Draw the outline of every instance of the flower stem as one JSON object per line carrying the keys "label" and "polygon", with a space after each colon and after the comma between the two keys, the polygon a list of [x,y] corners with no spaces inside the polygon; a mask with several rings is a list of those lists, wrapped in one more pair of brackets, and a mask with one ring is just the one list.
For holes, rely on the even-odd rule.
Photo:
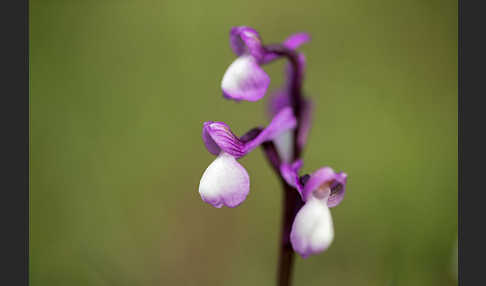
{"label": "flower stem", "polygon": [[290,234],[293,221],[297,212],[301,207],[303,203],[299,196],[298,192],[291,186],[287,184],[280,174],[279,168],[281,161],[276,148],[272,141],[269,141],[262,144],[265,154],[268,160],[281,181],[283,192],[282,224],[281,229],[281,238],[279,258],[277,285],[283,286],[287,286],[291,285],[292,272],[294,252],[290,242]]}
{"label": "flower stem", "polygon": [[[280,159],[273,142],[267,142],[263,147],[268,159],[281,180],[283,191],[283,203],[282,214],[281,239],[279,259],[277,285],[282,286],[290,286],[292,281],[292,275],[294,252],[291,245],[290,238],[291,228],[295,217],[297,213],[303,205],[298,193],[294,188],[287,184],[281,176],[279,171]],[[291,65],[291,75],[289,85],[290,101],[297,123],[294,133],[293,152],[293,162],[301,157],[302,147],[298,143],[299,134],[301,127],[303,104],[304,104],[301,92],[303,70],[299,62],[298,54],[282,45],[269,45],[265,47],[266,52],[274,53],[280,56],[286,57]]]}
{"label": "flower stem", "polygon": [[294,190],[294,188],[283,182],[284,195],[283,200],[282,225],[282,231],[278,272],[278,285],[283,286],[287,286],[291,285],[292,272],[294,252],[290,242],[290,234],[293,221],[298,211],[303,204],[299,197],[298,192]]}

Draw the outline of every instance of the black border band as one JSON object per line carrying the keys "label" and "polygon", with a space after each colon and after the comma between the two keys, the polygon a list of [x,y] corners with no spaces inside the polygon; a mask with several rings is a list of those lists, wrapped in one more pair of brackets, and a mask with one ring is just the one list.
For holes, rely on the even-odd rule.
{"label": "black border band", "polygon": [[2,101],[0,115],[2,126],[2,156],[0,161],[3,166],[2,185],[0,207],[2,247],[1,258],[3,264],[0,281],[0,285],[28,285],[28,277],[29,231],[29,69],[29,50],[28,46],[29,38],[28,0],[10,0],[0,3],[1,18],[3,60],[0,66],[2,70],[2,92],[1,97]]}
{"label": "black border band", "polygon": [[486,159],[484,153],[486,142],[484,138],[485,106],[481,100],[486,96],[484,67],[486,66],[484,31],[486,24],[483,1],[459,1],[459,23],[458,60],[458,108],[459,114],[458,123],[459,129],[458,154],[459,158],[458,173],[459,192],[458,197],[459,204],[458,208],[459,212],[459,285],[484,285],[484,260],[486,235],[482,234],[484,227],[484,198],[485,191],[482,182],[485,170],[484,163]]}

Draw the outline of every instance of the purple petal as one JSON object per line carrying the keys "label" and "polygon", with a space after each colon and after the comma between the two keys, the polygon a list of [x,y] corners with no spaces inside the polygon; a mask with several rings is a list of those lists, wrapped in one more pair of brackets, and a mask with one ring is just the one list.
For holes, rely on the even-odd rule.
{"label": "purple petal", "polygon": [[310,41],[310,35],[306,33],[297,33],[290,36],[284,41],[283,45],[288,48],[293,50],[297,49],[301,45]]}
{"label": "purple petal", "polygon": [[275,116],[267,127],[260,132],[258,136],[254,139],[247,142],[245,147],[245,151],[249,152],[258,146],[263,142],[272,140],[284,132],[295,127],[297,123],[291,108],[284,108]]}
{"label": "purple petal", "polygon": [[245,153],[244,149],[244,145],[237,136],[233,133],[228,125],[223,122],[217,122],[209,121],[204,123],[203,128],[202,137],[206,147],[209,152],[215,155],[219,155],[221,151],[225,152],[237,158],[242,157]]}
{"label": "purple petal", "polygon": [[330,192],[327,203],[327,207],[335,207],[341,202],[344,197],[347,179],[347,174],[342,172],[336,174],[331,167],[323,167],[313,173],[308,181],[305,185],[303,191],[303,197],[304,201],[308,200],[312,197],[312,193],[317,190],[326,186],[329,186]]}
{"label": "purple petal", "polygon": [[301,159],[299,159],[295,161],[291,164],[291,168],[294,169],[297,174],[299,173],[301,168],[302,168],[303,162]]}
{"label": "purple petal", "polygon": [[336,206],[340,204],[344,197],[347,180],[347,174],[342,172],[336,174],[336,178],[334,182],[331,185],[331,193],[328,199],[327,205],[331,208]]}
{"label": "purple petal", "polygon": [[212,205],[217,208],[224,206],[233,208],[241,204],[246,198],[249,193],[249,188],[250,184],[249,180],[249,176],[245,168],[240,165],[233,156],[223,152],[210,164],[203,174],[199,186],[199,192],[203,201]]}
{"label": "purple petal", "polygon": [[334,235],[334,231],[332,219],[330,211],[326,204],[320,200],[315,198],[310,198],[298,212],[294,220],[290,234],[290,238],[293,249],[304,258],[306,258],[311,255],[319,253],[327,249],[333,241]]}
{"label": "purple petal", "polygon": [[203,124],[202,138],[207,150],[212,154],[217,155],[223,152],[227,153],[236,158],[240,158],[264,142],[272,140],[283,132],[295,127],[296,121],[291,108],[287,108],[282,110],[275,116],[267,127],[260,131],[260,129],[255,129],[244,135],[241,137],[247,137],[244,141],[236,136],[232,131],[228,125],[223,122],[208,121]]}
{"label": "purple petal", "polygon": [[285,181],[291,186],[297,189],[302,198],[302,190],[303,188],[299,180],[299,173],[300,169],[302,166],[302,160],[298,159],[300,160],[298,160],[291,164],[287,163],[282,163],[280,167],[280,172]]}
{"label": "purple petal", "polygon": [[224,75],[221,83],[221,87],[223,91],[223,96],[226,98],[238,101],[242,100],[251,101],[257,101],[265,95],[270,82],[270,78],[267,74],[258,64],[254,57],[247,55],[245,56],[240,56],[229,66]]}
{"label": "purple petal", "polygon": [[212,138],[210,134],[211,132],[211,127],[210,129],[211,124],[222,124],[226,125],[226,124],[222,122],[217,122],[209,121],[203,123],[202,136],[203,141],[207,150],[214,155],[218,155],[220,153],[221,149],[218,145]]}
{"label": "purple petal", "polygon": [[262,46],[262,42],[258,32],[252,28],[245,26],[239,26],[233,27],[230,31],[230,43],[231,47],[237,56],[241,56],[245,54],[250,54],[258,60],[258,61],[262,59],[264,55],[264,51]]}

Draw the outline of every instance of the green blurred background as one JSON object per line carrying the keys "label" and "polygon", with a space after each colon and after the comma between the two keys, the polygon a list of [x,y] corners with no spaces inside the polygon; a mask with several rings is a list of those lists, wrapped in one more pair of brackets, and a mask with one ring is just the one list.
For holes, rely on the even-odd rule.
{"label": "green blurred background", "polygon": [[[316,104],[313,125],[304,157],[304,172],[310,172],[326,164],[349,173],[347,194],[343,203],[332,211],[337,236],[328,252],[306,259],[296,258],[294,285],[456,285],[454,253],[457,231],[457,1],[389,1],[385,0],[263,1],[56,1],[30,0],[31,120],[30,285],[275,285],[282,192],[279,183],[259,150],[240,160],[251,176],[251,192],[246,201],[236,209],[216,209],[202,202],[197,191],[201,175],[214,158],[205,149],[201,139],[202,121],[218,120],[227,122],[238,135],[253,127],[267,124],[264,101],[255,103],[236,103],[222,99],[220,84],[224,71],[234,58],[228,43],[228,33],[231,26],[248,25],[258,29],[266,43],[280,42],[291,33],[305,31],[312,35],[312,41],[301,48],[308,60],[304,89]],[[284,61],[265,67],[272,78],[272,90],[282,85]]]}

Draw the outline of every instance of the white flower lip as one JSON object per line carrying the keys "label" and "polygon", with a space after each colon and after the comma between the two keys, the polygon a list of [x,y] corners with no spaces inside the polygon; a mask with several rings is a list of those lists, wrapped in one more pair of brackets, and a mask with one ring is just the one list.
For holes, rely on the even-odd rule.
{"label": "white flower lip", "polygon": [[203,174],[199,186],[199,192],[203,201],[212,205],[217,208],[224,206],[233,208],[241,204],[246,198],[249,193],[250,182],[249,181],[249,176],[245,168],[238,163],[234,157],[226,153],[222,152],[208,167]]}
{"label": "white flower lip", "polygon": [[291,242],[294,250],[304,258],[306,258],[311,255],[319,253],[326,250],[331,244],[334,238],[334,229],[331,214],[325,198],[323,200],[311,197],[299,211],[296,216],[293,223],[290,236]]}
{"label": "white flower lip", "polygon": [[235,100],[257,101],[264,96],[270,82],[270,78],[262,68],[258,64],[256,60],[253,56],[247,54],[239,57],[229,66],[224,75],[221,83],[221,87],[223,91],[223,95],[227,98]]}

